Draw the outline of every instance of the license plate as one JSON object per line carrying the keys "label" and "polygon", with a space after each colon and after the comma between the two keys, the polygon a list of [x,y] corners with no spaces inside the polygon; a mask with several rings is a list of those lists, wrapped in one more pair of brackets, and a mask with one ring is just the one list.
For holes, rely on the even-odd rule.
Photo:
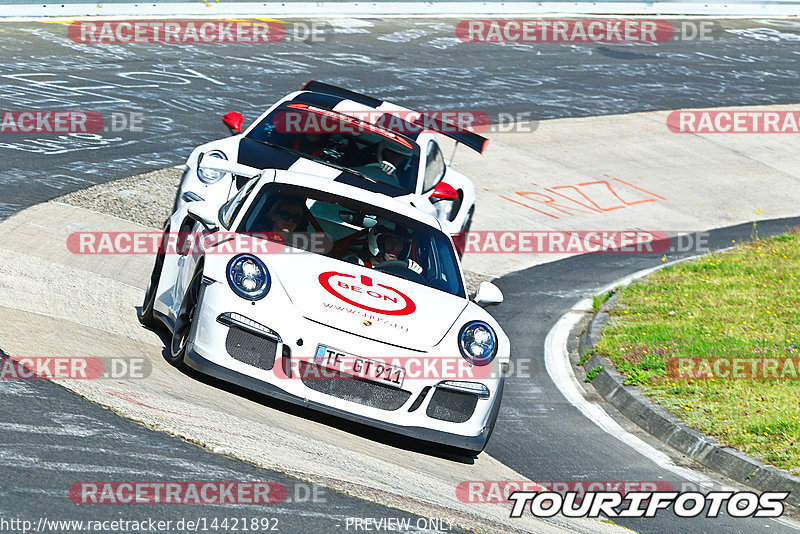
{"label": "license plate", "polygon": [[399,388],[402,387],[406,371],[401,367],[384,361],[356,356],[324,345],[318,345],[314,359],[315,363],[337,372]]}

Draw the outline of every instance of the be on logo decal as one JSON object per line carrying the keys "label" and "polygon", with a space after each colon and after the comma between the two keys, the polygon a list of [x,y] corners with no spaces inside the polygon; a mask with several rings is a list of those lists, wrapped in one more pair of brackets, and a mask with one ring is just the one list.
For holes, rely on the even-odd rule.
{"label": "be on logo decal", "polygon": [[339,299],[356,307],[376,313],[388,315],[408,315],[416,311],[416,305],[408,296],[394,288],[380,283],[375,284],[369,276],[362,275],[359,280],[355,275],[346,274],[331,271],[319,274],[319,282],[327,291]]}

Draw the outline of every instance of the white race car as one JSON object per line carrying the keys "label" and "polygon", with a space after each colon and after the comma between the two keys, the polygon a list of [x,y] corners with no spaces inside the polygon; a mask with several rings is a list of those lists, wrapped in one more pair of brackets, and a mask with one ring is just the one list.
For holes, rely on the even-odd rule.
{"label": "white race car", "polygon": [[449,167],[434,133],[438,132],[479,152],[483,151],[488,141],[479,135],[443,120],[449,116],[432,113],[420,114],[396,105],[320,82],[310,81],[300,90],[282,98],[242,132],[243,115],[232,111],[222,118],[234,136],[204,144],[196,148],[189,156],[175,203],[175,210],[188,201],[204,200],[222,205],[243,185],[244,179],[227,173],[199,170],[198,162],[211,156],[261,169],[271,168],[311,174],[401,199],[438,218],[448,235],[464,234],[469,230],[475,207],[475,186],[467,177]]}
{"label": "white race car", "polygon": [[498,324],[481,306],[503,302],[499,288],[485,281],[470,302],[454,246],[436,219],[403,202],[337,181],[285,170],[259,170],[209,157],[200,172],[228,172],[249,178],[236,194],[221,206],[202,201],[188,202],[171,215],[142,308],[141,321],[151,327],[166,325],[171,332],[170,363],[192,368],[230,382],[321,411],[427,441],[474,452],[484,449],[497,417],[510,355],[509,340]]}

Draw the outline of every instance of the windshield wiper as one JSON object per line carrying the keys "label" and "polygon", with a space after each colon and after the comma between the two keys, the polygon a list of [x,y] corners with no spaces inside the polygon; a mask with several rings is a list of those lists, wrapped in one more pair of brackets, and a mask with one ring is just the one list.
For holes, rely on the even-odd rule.
{"label": "windshield wiper", "polygon": [[264,140],[261,140],[253,138],[248,138],[256,142],[291,154],[300,156],[304,158],[309,158],[308,155],[300,151],[289,148],[279,144]]}

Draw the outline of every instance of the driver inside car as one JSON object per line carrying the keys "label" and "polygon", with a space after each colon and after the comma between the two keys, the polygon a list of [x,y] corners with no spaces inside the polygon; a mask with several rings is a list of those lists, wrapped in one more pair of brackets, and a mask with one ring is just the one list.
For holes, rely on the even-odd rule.
{"label": "driver inside car", "polygon": [[291,147],[292,149],[309,155],[312,157],[317,158],[322,155],[325,140],[321,134],[317,133],[303,133],[305,134],[296,135]]}
{"label": "driver inside car", "polygon": [[391,229],[384,225],[380,225],[369,229],[367,239],[367,250],[365,256],[359,259],[359,264],[373,268],[385,262],[404,262],[408,269],[418,274],[422,274],[423,269],[417,262],[410,258],[412,239],[411,233],[402,228],[398,227]]}
{"label": "driver inside car", "polygon": [[410,150],[406,152],[399,144],[383,140],[375,140],[376,134],[369,138],[366,133],[360,137],[368,145],[356,154],[361,158],[366,156],[362,163],[358,163],[353,159],[350,166],[365,175],[369,178],[396,187],[405,187],[409,178],[408,167],[413,154]]}
{"label": "driver inside car", "polygon": [[397,176],[397,168],[402,168],[405,163],[406,159],[405,155],[395,150],[391,146],[381,143],[378,148],[377,153],[378,162],[380,165],[381,170],[390,176]]}

